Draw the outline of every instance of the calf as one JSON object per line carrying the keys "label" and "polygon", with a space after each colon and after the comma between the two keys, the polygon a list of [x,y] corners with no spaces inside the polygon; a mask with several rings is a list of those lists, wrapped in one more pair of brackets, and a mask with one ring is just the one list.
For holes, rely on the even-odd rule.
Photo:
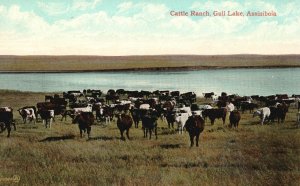
{"label": "calf", "polygon": [[45,127],[48,128],[48,127],[51,128],[52,121],[54,117],[54,110],[40,110],[39,113],[43,122],[44,125],[45,123]]}
{"label": "calf", "polygon": [[194,145],[194,137],[196,137],[196,145],[198,148],[199,137],[201,132],[204,130],[205,122],[201,116],[198,116],[194,115],[190,117],[189,117],[187,121],[186,122],[185,127],[188,132],[190,137],[191,147]]}
{"label": "calf", "polygon": [[262,108],[257,110],[253,113],[253,117],[258,116],[260,117],[261,121],[261,125],[263,125],[264,121],[267,119],[269,119],[271,113],[270,108],[266,107],[264,107]]}
{"label": "calf", "polygon": [[130,110],[133,121],[135,125],[135,128],[138,128],[138,125],[141,118],[140,117],[140,110],[136,108],[134,108]]}
{"label": "calf", "polygon": [[156,114],[154,113],[148,112],[147,114],[143,115],[141,119],[142,121],[143,128],[144,134],[144,138],[146,138],[149,131],[149,139],[151,139],[152,133],[153,129],[154,130],[156,138],[156,139],[158,138],[157,135],[157,120],[158,118]]}
{"label": "calf", "polygon": [[15,124],[13,120],[13,113],[11,108],[11,111],[0,111],[0,133],[2,133],[6,128],[7,130],[7,137],[10,137],[11,129],[11,125],[15,126],[14,127],[14,130],[16,130],[16,128]]}
{"label": "calf", "polygon": [[103,116],[105,119],[105,123],[108,124],[112,121],[110,120],[113,120],[114,112],[114,108],[109,106],[105,106],[107,107],[103,107]]}
{"label": "calf", "polygon": [[178,130],[179,134],[182,134],[183,130],[187,120],[188,120],[188,119],[190,115],[189,113],[176,113],[175,116],[175,122],[176,122],[178,126]]}
{"label": "calf", "polygon": [[175,112],[171,111],[166,111],[166,119],[168,124],[168,128],[170,128],[172,125],[172,128],[174,128],[175,116]]}
{"label": "calf", "polygon": [[232,127],[232,126],[236,128],[238,128],[238,125],[241,118],[241,116],[239,112],[240,111],[232,111],[230,114],[229,118],[230,122],[230,127]]}
{"label": "calf", "polygon": [[78,123],[79,131],[80,129],[80,137],[82,138],[83,131],[88,133],[88,138],[90,138],[91,129],[91,125],[95,124],[94,123],[94,119],[95,120],[94,116],[92,112],[81,112],[81,113],[75,116],[72,122],[73,124]]}
{"label": "calf", "polygon": [[130,139],[129,136],[129,130],[131,127],[133,123],[133,122],[132,118],[128,115],[124,114],[119,114],[118,117],[117,121],[117,125],[120,131],[122,141],[123,140],[125,140],[125,137],[123,135],[124,131],[126,131],[126,135],[128,139]]}
{"label": "calf", "polygon": [[211,123],[211,125],[214,125],[215,119],[222,118],[223,124],[224,125],[225,123],[227,111],[225,108],[221,108],[217,109],[207,109],[202,112],[203,117],[208,117],[210,119]]}
{"label": "calf", "polygon": [[20,108],[22,109],[18,109],[18,111],[22,118],[24,123],[25,124],[27,120],[31,121],[29,122],[34,121],[34,125],[36,123],[36,119],[35,110],[32,108]]}

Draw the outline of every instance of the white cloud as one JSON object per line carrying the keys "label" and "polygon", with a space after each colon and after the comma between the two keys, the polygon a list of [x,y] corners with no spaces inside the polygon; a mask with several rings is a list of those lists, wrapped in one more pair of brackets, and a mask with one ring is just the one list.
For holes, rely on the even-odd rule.
{"label": "white cloud", "polygon": [[80,10],[93,9],[95,8],[97,4],[101,2],[101,0],[85,1],[87,0],[74,0],[72,7],[72,9],[76,10]]}
{"label": "white cloud", "polygon": [[63,14],[69,11],[70,9],[71,8],[67,5],[63,3],[59,2],[46,2],[44,1],[40,2],[41,1],[37,2],[37,4],[40,9],[41,10],[45,12],[50,15],[58,15]]}
{"label": "white cloud", "polygon": [[[285,17],[283,21],[272,20],[270,22],[268,18],[262,18],[264,22],[258,22],[253,26],[252,19],[245,17],[237,17],[233,18],[225,17],[209,17],[192,19],[191,17],[173,17],[169,15],[169,8],[165,5],[161,4],[141,3],[133,4],[126,2],[130,4],[119,4],[119,10],[133,10],[133,15],[116,14],[111,16],[108,12],[100,11],[93,13],[84,13],[72,19],[62,19],[49,23],[33,12],[26,12],[15,5],[10,7],[0,6],[0,54],[17,54],[21,55],[34,54],[75,54],[114,55],[159,54],[220,54],[243,53],[299,53],[300,49],[300,40],[298,36],[300,32],[300,18],[295,16],[291,17]],[[237,3],[223,2],[222,6],[233,7],[241,6]],[[77,6],[82,8],[88,6]],[[287,6],[286,9],[291,8],[291,6]],[[94,6],[90,2],[90,7]]]}
{"label": "white cloud", "polygon": [[118,7],[118,12],[120,13],[125,12],[133,7],[133,3],[131,2],[122,2],[124,3],[120,3],[117,7]]}

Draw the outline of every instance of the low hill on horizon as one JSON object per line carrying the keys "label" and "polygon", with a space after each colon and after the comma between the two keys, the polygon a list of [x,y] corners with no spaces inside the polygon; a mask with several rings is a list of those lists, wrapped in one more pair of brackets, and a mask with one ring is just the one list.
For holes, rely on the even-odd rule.
{"label": "low hill on horizon", "polygon": [[58,56],[36,55],[25,56],[7,55],[0,55],[0,71],[5,72],[62,72],[85,71],[104,71],[127,70],[161,70],[184,69],[230,68],[261,68],[284,67],[300,67],[300,54],[290,55],[263,55],[241,54],[239,55],[154,55],[138,56],[140,55],[132,56],[80,56],[74,55]]}

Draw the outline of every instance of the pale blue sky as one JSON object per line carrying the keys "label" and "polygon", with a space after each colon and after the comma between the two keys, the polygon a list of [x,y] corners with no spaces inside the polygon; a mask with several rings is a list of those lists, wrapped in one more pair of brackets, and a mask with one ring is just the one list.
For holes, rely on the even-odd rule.
{"label": "pale blue sky", "polygon": [[[0,54],[31,55],[35,54],[56,55],[68,55],[72,54],[89,55],[141,55],[148,54],[152,55],[159,54],[237,54],[244,53],[267,54],[294,54],[300,52],[300,1],[295,0],[285,1],[273,0],[255,1],[235,0],[154,0],[150,1],[134,0],[125,1],[111,0],[92,0],[88,1],[72,0],[0,0]],[[171,10],[191,12],[191,10],[204,11],[242,11],[246,13],[250,11],[277,11],[277,17],[213,17],[173,17],[169,15]]]}

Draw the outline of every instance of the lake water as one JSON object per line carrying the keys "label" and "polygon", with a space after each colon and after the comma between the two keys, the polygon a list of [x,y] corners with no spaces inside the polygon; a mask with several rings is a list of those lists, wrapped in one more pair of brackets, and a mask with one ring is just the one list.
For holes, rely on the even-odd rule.
{"label": "lake water", "polygon": [[101,72],[79,73],[0,73],[0,89],[4,89],[39,92],[51,92],[72,90],[95,89],[99,89],[105,92],[109,89],[142,90],[179,90],[183,92],[189,91],[193,91],[200,95],[204,92],[214,92],[220,94],[221,92],[234,93],[241,95],[250,95],[257,94],[262,95],[281,94],[286,93],[290,95],[295,94],[300,94],[300,68],[274,68],[272,69],[231,69],[209,70],[179,71],[158,71],[136,72]]}

